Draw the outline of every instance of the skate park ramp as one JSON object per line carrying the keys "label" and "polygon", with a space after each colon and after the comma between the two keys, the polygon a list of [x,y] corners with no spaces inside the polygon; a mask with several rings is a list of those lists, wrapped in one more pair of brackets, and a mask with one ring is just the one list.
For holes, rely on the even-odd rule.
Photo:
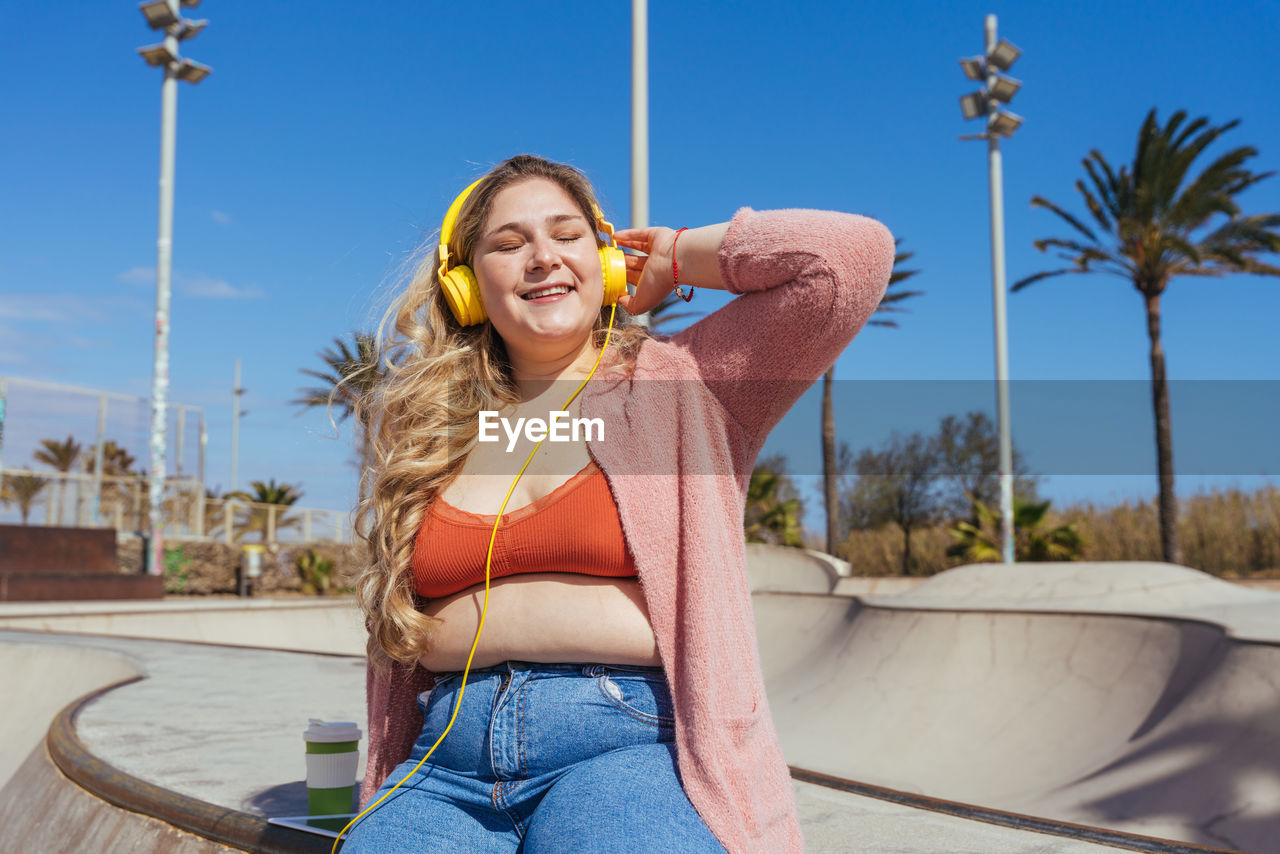
{"label": "skate park ramp", "polygon": [[1186,568],[1160,563],[975,565],[950,570],[894,596],[851,596],[758,589],[753,597],[769,703],[787,759],[792,768],[983,807],[1213,847],[1253,852],[1280,852],[1280,595],[1245,589]]}
{"label": "skate park ramp", "polygon": [[[795,778],[798,805],[810,854],[969,851],[991,854],[1194,850],[1156,843],[1146,847],[1065,828],[1071,823],[1227,850],[1280,854],[1280,596],[1247,590],[1187,569],[1163,564],[1057,564],[963,567],[927,580],[853,578],[848,566],[821,554],[751,545],[747,555],[769,705]],[[0,851],[16,841],[35,845],[14,850],[81,850],[50,846],[73,830],[113,833],[139,851],[224,851],[206,833],[142,807],[117,809],[60,776],[40,742],[59,709],[91,690],[118,684],[86,705],[75,726],[86,752],[108,764],[119,781],[140,780],[218,808],[221,822],[297,811],[301,787],[297,729],[310,714],[354,720],[363,716],[363,637],[349,601],[232,603],[172,601],[132,605],[46,604],[0,611],[0,670],[14,690],[1,702],[7,736],[0,777]],[[985,808],[1055,821],[1048,831],[978,815]],[[970,814],[929,806],[930,798],[977,806]],[[227,732],[256,734],[253,744],[227,750]],[[33,818],[32,805],[48,803],[58,821]],[[922,796],[913,805],[884,790]]]}

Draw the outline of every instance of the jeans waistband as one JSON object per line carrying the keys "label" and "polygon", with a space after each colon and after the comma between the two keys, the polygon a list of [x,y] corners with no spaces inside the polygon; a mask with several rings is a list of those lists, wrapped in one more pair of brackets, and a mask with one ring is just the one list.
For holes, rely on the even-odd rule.
{"label": "jeans waistband", "polygon": [[[659,666],[620,665],[593,663],[550,663],[509,660],[498,664],[482,668],[471,668],[468,675],[485,674],[505,674],[520,670],[536,672],[578,672],[588,676],[597,676],[609,671],[649,673],[660,674],[664,672],[664,668]],[[438,680],[462,675],[464,670],[442,671],[434,673]]]}

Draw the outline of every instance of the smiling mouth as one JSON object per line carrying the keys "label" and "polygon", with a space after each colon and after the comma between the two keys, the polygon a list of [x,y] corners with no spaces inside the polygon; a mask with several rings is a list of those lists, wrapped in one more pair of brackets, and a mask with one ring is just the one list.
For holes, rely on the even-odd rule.
{"label": "smiling mouth", "polygon": [[521,295],[521,298],[527,301],[531,301],[545,297],[567,294],[577,289],[567,285],[559,285],[545,288],[534,291]]}

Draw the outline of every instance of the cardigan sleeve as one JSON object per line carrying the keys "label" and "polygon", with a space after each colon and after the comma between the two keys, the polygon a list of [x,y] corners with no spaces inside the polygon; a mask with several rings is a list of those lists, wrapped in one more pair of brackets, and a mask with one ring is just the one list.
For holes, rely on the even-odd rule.
{"label": "cardigan sleeve", "polygon": [[874,219],[851,214],[798,209],[757,212],[745,207],[735,214],[721,246],[718,259],[722,279],[729,291],[741,296],[674,336],[672,342],[692,353],[704,383],[760,448],[769,432],[814,381],[827,371],[876,309],[888,285],[895,253],[894,239],[886,227]]}
{"label": "cardigan sleeve", "polygon": [[397,765],[407,759],[423,723],[417,707],[417,696],[435,683],[433,675],[419,665],[409,666],[393,661],[384,673],[368,663],[366,674],[366,693],[368,720],[368,753],[359,802],[360,810],[364,809],[383,782]]}

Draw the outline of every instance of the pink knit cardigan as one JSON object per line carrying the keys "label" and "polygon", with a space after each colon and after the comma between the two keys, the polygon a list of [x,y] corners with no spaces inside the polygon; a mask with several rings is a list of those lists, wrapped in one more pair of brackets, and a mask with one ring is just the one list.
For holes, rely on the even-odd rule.
{"label": "pink knit cardigan", "polygon": [[[887,286],[895,254],[893,237],[881,223],[857,215],[801,210],[757,212],[744,208],[734,216],[718,256],[725,287],[740,296],[673,337],[644,342],[631,378],[603,377],[604,365],[582,391],[582,416],[605,419],[604,440],[589,442],[588,451],[606,476],[636,566],[674,702],[677,764],[685,792],[709,828],[731,854],[802,854],[804,849],[792,783],[766,700],[745,561],[742,521],[748,478],[767,434],[809,386],[830,367],[875,310]],[[433,684],[430,672],[395,664],[387,676],[368,671],[369,752],[362,807],[399,762],[405,761],[422,724],[415,697]]]}

